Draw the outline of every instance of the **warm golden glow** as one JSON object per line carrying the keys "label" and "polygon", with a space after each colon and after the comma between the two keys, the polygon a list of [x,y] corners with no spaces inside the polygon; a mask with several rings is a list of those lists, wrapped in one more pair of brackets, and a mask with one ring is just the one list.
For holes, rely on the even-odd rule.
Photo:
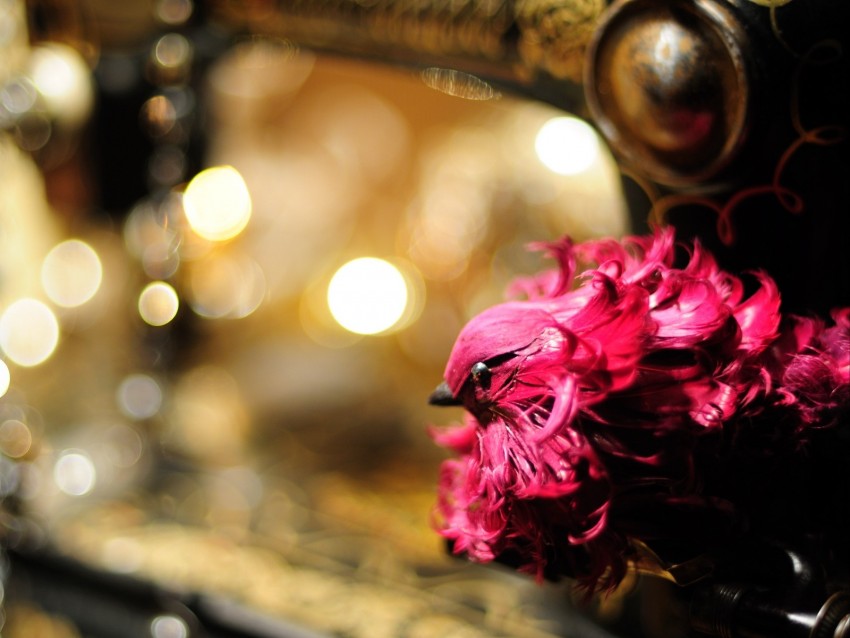
{"label": "warm golden glow", "polygon": [[223,241],[233,238],[243,231],[251,217],[252,207],[251,197],[246,184],[239,172],[231,166],[218,166],[201,171],[190,182],[186,188],[183,200],[186,217],[192,230],[202,238],[214,241]]}
{"label": "warm golden glow", "polygon": [[74,125],[81,123],[89,116],[93,103],[93,91],[91,81],[91,71],[81,55],[72,47],[57,43],[44,43],[33,47],[30,57],[30,74],[51,116],[63,123]]}
{"label": "warm golden glow", "polygon": [[162,281],[152,283],[145,287],[139,297],[138,308],[140,315],[145,322],[153,326],[162,326],[174,319],[179,308],[179,298],[173,287]]}
{"label": "warm golden glow", "polygon": [[11,374],[9,369],[6,363],[2,360],[0,360],[0,397],[4,396],[7,392],[10,386],[11,380]]}
{"label": "warm golden glow", "polygon": [[397,267],[384,260],[370,257],[363,257],[349,262],[340,268],[331,279],[327,294],[328,305],[335,320],[345,329],[358,334],[375,334],[383,332],[395,326],[404,315],[408,302],[408,288],[404,277]]}
{"label": "warm golden glow", "polygon": [[0,346],[11,361],[22,366],[35,366],[42,363],[52,355],[58,345],[59,337],[59,323],[53,311],[44,303],[35,299],[23,298],[11,304],[0,317]]}
{"label": "warm golden glow", "polygon": [[88,455],[80,451],[66,450],[60,456],[54,465],[53,476],[57,487],[66,494],[72,496],[82,496],[89,493],[94,487],[96,482],[96,469]]}
{"label": "warm golden glow", "polygon": [[33,439],[32,434],[28,426],[20,420],[15,419],[11,419],[0,424],[0,452],[11,458],[20,458],[26,455],[29,451],[32,445]]}
{"label": "warm golden glow", "polygon": [[169,414],[170,432],[165,437],[165,444],[193,457],[231,463],[243,453],[245,440],[250,427],[250,413],[235,378],[224,368],[205,364],[184,374],[172,388]]}
{"label": "warm golden glow", "polygon": [[198,315],[208,318],[243,318],[253,313],[261,304],[267,293],[267,287],[265,275],[262,269],[254,260],[239,254],[226,255],[218,254],[194,263],[190,278],[189,304]]}
{"label": "warm golden glow", "polygon": [[122,423],[118,423],[107,427],[101,434],[100,438],[101,444],[100,451],[105,459],[115,468],[128,469],[132,467],[141,460],[145,446],[141,436],[134,428]]}
{"label": "warm golden glow", "polygon": [[155,4],[154,11],[157,18],[164,23],[168,25],[180,25],[190,18],[194,9],[194,4],[192,0],[158,0]]}
{"label": "warm golden glow", "polygon": [[71,239],[56,245],[47,255],[42,263],[41,276],[42,285],[50,300],[62,307],[77,307],[89,301],[97,292],[101,284],[103,272],[101,262],[93,248],[81,240]]}
{"label": "warm golden glow", "polygon": [[545,166],[557,174],[566,175],[574,175],[584,172],[592,166],[599,156],[599,143],[597,135],[589,125],[577,118],[571,117],[556,117],[547,121],[540,129],[535,140],[535,149],[539,159]]}
{"label": "warm golden glow", "polygon": [[145,200],[132,209],[124,225],[123,234],[126,246],[130,254],[140,261],[145,274],[153,280],[167,279],[175,274],[181,263],[181,257],[186,250],[187,244],[210,244],[191,233],[178,233],[176,220],[183,216],[182,194],[173,193],[158,204]]}
{"label": "warm golden glow", "polygon": [[120,536],[109,539],[104,545],[101,556],[104,565],[110,570],[114,572],[130,574],[138,570],[142,561],[142,550],[137,540],[132,538]]}

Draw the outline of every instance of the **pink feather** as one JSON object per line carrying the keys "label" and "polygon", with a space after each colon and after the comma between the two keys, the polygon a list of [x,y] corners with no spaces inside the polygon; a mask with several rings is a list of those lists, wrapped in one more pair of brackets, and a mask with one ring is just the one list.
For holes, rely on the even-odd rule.
{"label": "pink feather", "polygon": [[[458,455],[443,464],[434,524],[442,535],[453,541],[454,550],[482,562],[510,553],[520,556],[522,569],[542,576],[553,559],[590,590],[614,587],[626,572],[631,543],[651,528],[653,537],[666,534],[662,521],[636,519],[637,503],[655,503],[660,510],[679,512],[684,519],[728,521],[737,514],[726,498],[704,493],[710,469],[696,452],[702,442],[773,427],[791,449],[801,444],[810,428],[833,425],[850,403],[850,308],[836,311],[832,328],[821,320],[781,316],[778,287],[766,273],[753,273],[756,290],[745,299],[742,279],[720,269],[712,255],[698,244],[685,246],[686,264],[677,268],[675,235],[668,228],[649,236],[575,244],[570,240],[534,245],[555,259],[557,268],[517,280],[509,289],[511,300],[482,312],[463,328],[448,360],[444,377],[453,395],[469,412],[464,425],[432,432],[435,440]],[[713,530],[694,525],[696,537]],[[577,274],[579,262],[588,267]]]}

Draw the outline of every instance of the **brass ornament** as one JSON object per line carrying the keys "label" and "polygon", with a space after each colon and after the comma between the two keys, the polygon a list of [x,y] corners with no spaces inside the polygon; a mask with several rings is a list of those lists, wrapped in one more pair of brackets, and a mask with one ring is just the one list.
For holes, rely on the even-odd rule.
{"label": "brass ornament", "polygon": [[585,83],[588,106],[593,117],[615,151],[627,165],[639,167],[641,173],[662,184],[684,186],[703,183],[718,174],[734,157],[746,135],[752,80],[743,52],[746,47],[746,34],[729,8],[711,0],[698,0],[688,3],[671,3],[658,0],[624,0],[614,4],[600,26],[588,52]]}

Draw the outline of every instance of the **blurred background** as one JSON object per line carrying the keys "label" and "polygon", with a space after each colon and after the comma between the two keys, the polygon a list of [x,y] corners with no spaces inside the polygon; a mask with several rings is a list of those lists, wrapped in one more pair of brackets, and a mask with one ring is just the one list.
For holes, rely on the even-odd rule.
{"label": "blurred background", "polygon": [[[526,244],[569,234],[579,240],[629,231],[616,165],[592,129],[571,114],[506,93],[480,79],[437,67],[416,70],[311,52],[285,40],[241,31],[209,6],[188,0],[0,1],[0,451],[5,636],[155,636],[609,636],[575,609],[570,583],[541,585],[497,566],[480,567],[449,556],[429,520],[442,453],[427,436],[427,426],[453,424],[461,412],[427,405],[459,329],[472,315],[500,300],[510,279],[546,265]],[[616,624],[625,614],[616,596],[594,611]]]}

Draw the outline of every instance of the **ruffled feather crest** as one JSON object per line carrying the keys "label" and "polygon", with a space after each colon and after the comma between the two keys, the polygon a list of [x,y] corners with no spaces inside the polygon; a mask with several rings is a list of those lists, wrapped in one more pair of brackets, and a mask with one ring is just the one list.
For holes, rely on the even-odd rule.
{"label": "ruffled feather crest", "polygon": [[712,255],[698,244],[677,247],[672,230],[661,230],[651,236],[575,244],[569,239],[534,246],[556,260],[556,268],[518,280],[509,288],[509,301],[485,311],[465,325],[448,360],[444,376],[452,393],[469,411],[464,426],[434,433],[437,442],[454,450],[458,457],[444,463],[435,520],[439,532],[453,541],[454,550],[481,561],[518,555],[520,568],[542,575],[556,565],[590,590],[615,586],[625,572],[632,540],[644,542],[647,528],[654,539],[673,533],[660,522],[633,519],[649,502],[686,520],[712,520],[727,530],[737,513],[728,495],[707,494],[709,480],[698,451],[703,441],[733,439],[737,428],[763,428],[758,419],[780,419],[783,436],[792,432],[801,441],[807,428],[836,423],[847,407],[850,380],[850,310],[837,311],[831,329],[816,321],[781,317],[779,289],[766,273],[752,273],[752,293],[741,278],[720,269]]}

